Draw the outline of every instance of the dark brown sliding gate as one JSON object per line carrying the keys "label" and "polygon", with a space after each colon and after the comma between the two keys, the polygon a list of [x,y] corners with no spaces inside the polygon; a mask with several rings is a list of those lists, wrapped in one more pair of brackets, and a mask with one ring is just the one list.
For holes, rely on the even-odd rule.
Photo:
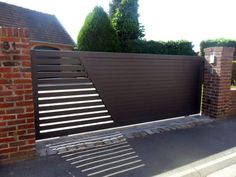
{"label": "dark brown sliding gate", "polygon": [[195,114],[200,112],[200,105],[203,65],[203,59],[199,57],[185,56],[172,56],[133,54],[82,52],[39,51],[38,51],[32,51],[35,104],[36,112],[37,138],[43,138],[52,137],[74,133],[130,124],[163,119],[180,116]]}

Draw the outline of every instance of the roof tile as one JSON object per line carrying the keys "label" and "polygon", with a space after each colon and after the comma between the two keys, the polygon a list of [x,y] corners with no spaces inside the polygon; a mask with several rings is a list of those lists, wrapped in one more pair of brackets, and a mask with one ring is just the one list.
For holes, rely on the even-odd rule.
{"label": "roof tile", "polygon": [[46,42],[51,43],[56,43],[70,45],[74,46],[75,44],[71,37],[70,36],[60,23],[57,18],[53,15],[48,14],[28,9],[13,5],[1,2],[0,3],[0,26],[22,27],[25,27],[29,29],[30,39],[36,41]]}

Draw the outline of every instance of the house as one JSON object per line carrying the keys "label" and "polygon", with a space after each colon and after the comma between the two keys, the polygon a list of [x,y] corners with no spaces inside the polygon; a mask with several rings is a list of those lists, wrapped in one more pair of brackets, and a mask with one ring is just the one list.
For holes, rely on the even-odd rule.
{"label": "house", "polygon": [[13,27],[23,27],[28,28],[29,32],[30,42],[32,49],[42,49],[67,50],[71,50],[74,48],[75,44],[71,37],[60,23],[56,17],[56,16],[24,8],[6,3],[0,2],[0,26]]}

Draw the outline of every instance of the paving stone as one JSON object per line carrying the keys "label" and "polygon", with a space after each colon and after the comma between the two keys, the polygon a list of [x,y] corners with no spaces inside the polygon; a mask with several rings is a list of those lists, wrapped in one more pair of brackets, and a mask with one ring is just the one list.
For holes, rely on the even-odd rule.
{"label": "paving stone", "polygon": [[125,137],[118,137],[117,139],[120,141],[118,142],[122,142],[126,140]]}
{"label": "paving stone", "polygon": [[144,131],[148,134],[151,135],[155,133],[153,131],[149,129],[145,129]]}
{"label": "paving stone", "polygon": [[[146,132],[142,131],[140,133],[142,137],[144,137],[148,135]],[[155,132],[154,131],[154,133],[155,133]]]}
{"label": "paving stone", "polygon": [[95,143],[93,142],[87,142],[83,144],[88,148],[92,148],[95,147]]}
{"label": "paving stone", "polygon": [[72,146],[68,146],[65,148],[69,151],[77,150],[78,148],[78,146],[74,145],[70,145]]}
{"label": "paving stone", "polygon": [[137,138],[142,137],[142,134],[139,132],[135,132],[134,131],[133,136]]}
{"label": "paving stone", "polygon": [[173,126],[168,127],[171,129],[169,130],[175,130],[177,129]]}
{"label": "paving stone", "polygon": [[162,128],[166,131],[170,131],[171,129],[172,128],[165,126],[167,127],[164,127]]}
{"label": "paving stone", "polygon": [[152,131],[156,133],[160,133],[161,132],[157,129],[153,129]]}
{"label": "paving stone", "polygon": [[42,157],[45,156],[47,156],[48,155],[47,150],[48,149],[39,149],[41,150],[37,150],[38,155]]}
{"label": "paving stone", "polygon": [[100,141],[96,141],[95,144],[96,147],[104,146],[106,144],[104,142]]}
{"label": "paving stone", "polygon": [[[63,153],[67,152],[67,149],[65,148],[60,148],[62,149],[59,149],[58,148],[57,153]],[[48,152],[49,154],[49,151]],[[52,150],[52,152],[53,152],[53,151]],[[55,152],[56,152],[56,151],[55,150]]]}
{"label": "paving stone", "polygon": [[111,138],[113,139],[108,139],[102,140],[103,143],[107,145],[112,144],[114,143],[112,142],[114,142],[118,139],[114,138]]}
{"label": "paving stone", "polygon": [[158,128],[158,129],[160,133],[165,132],[165,129],[163,128]]}
{"label": "paving stone", "polygon": [[126,136],[124,137],[129,138],[134,138],[133,134],[129,133],[128,133],[124,135]]}

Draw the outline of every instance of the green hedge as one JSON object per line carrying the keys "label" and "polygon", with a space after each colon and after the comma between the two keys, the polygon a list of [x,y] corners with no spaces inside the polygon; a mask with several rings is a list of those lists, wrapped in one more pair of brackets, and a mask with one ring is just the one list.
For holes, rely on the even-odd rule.
{"label": "green hedge", "polygon": [[156,54],[160,54],[179,55],[198,55],[194,52],[192,42],[187,41],[183,40],[175,41],[170,41],[166,42],[160,41],[153,41],[137,40],[134,40],[126,42],[126,46],[124,51],[122,52],[137,53],[141,53]]}
{"label": "green hedge", "polygon": [[217,39],[213,39],[205,40],[200,43],[200,51],[202,56],[204,56],[204,49],[210,47],[236,47],[236,40],[227,39],[221,38]]}

